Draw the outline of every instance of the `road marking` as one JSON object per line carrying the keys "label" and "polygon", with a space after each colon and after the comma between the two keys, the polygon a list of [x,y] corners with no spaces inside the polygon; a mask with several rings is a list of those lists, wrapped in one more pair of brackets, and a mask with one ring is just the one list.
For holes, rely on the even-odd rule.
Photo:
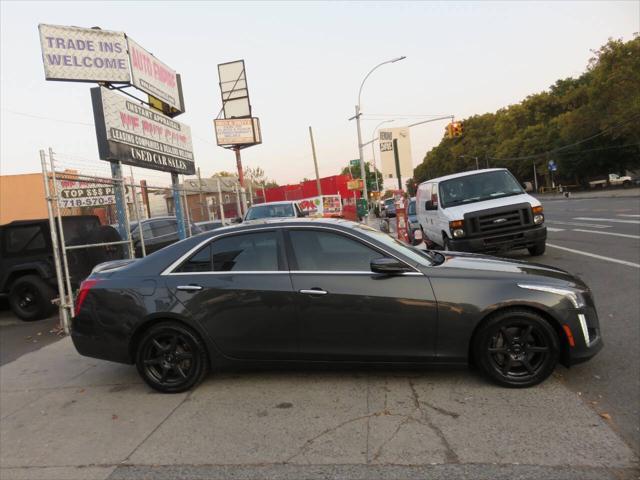
{"label": "road marking", "polygon": [[[573,229],[573,231],[578,232],[580,232],[598,234],[616,236],[627,238],[638,239],[640,239],[640,236],[636,235],[617,233],[612,232],[598,231],[579,229]],[[549,228],[546,229],[549,230]]]}
{"label": "road marking", "polygon": [[564,231],[566,230],[561,228],[547,227],[547,231],[552,232],[559,232]]}
{"label": "road marking", "polygon": [[575,217],[572,219],[577,220],[598,221],[602,221],[616,223],[617,223],[640,224],[640,220],[625,220],[619,219],[601,218],[579,217]]}
{"label": "road marking", "polygon": [[640,215],[634,214],[619,214],[616,216],[623,217],[631,217],[636,218],[640,217]]}
{"label": "road marking", "polygon": [[566,251],[573,253],[590,257],[611,262],[633,267],[640,268],[640,264],[635,263],[609,257],[607,257],[569,248],[553,244],[547,243],[546,246]]}
{"label": "road marking", "polygon": [[612,226],[610,225],[604,225],[585,223],[574,222],[564,221],[546,220],[546,223],[575,226],[581,226],[595,228],[612,228]]}

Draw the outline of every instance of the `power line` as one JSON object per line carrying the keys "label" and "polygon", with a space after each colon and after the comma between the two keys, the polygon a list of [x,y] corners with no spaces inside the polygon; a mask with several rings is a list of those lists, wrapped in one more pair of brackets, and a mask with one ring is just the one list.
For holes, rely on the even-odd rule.
{"label": "power line", "polygon": [[62,123],[73,124],[93,127],[94,125],[91,123],[81,122],[77,122],[59,119],[50,117],[35,115],[29,113],[16,111],[10,109],[2,108],[3,111],[22,116],[43,120],[47,120]]}

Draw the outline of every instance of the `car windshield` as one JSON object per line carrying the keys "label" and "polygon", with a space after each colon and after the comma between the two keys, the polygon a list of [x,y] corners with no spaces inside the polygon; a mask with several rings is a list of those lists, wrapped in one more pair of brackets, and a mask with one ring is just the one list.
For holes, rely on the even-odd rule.
{"label": "car windshield", "polygon": [[355,228],[359,228],[361,232],[374,239],[386,245],[391,249],[399,252],[417,263],[429,266],[442,263],[444,257],[439,253],[431,251],[427,251],[418,249],[400,241],[388,234],[363,224],[358,224]]}
{"label": "car windshield", "polygon": [[295,217],[294,209],[292,204],[267,204],[251,207],[248,211],[245,220],[253,220],[265,218],[294,217]]}
{"label": "car windshield", "polygon": [[416,202],[417,201],[413,200],[409,202],[407,213],[408,211],[408,215],[416,215]]}
{"label": "car windshield", "polygon": [[456,178],[440,182],[440,201],[442,206],[445,207],[476,202],[513,195],[517,195],[525,192],[510,172],[503,170],[499,170],[480,173]]}

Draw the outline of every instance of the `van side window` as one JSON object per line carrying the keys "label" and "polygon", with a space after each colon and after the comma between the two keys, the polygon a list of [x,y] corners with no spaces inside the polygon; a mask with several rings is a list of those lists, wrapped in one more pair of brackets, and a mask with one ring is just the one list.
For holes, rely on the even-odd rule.
{"label": "van side window", "polygon": [[438,205],[438,184],[434,183],[435,184],[432,184],[431,196],[431,200],[433,205]]}

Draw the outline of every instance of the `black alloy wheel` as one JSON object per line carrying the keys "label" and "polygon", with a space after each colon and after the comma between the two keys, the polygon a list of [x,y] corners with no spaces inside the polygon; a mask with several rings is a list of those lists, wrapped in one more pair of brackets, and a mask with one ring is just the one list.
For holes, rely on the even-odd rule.
{"label": "black alloy wheel", "polygon": [[526,310],[508,310],[495,315],[482,327],[475,337],[474,352],[476,363],[484,373],[500,385],[512,387],[529,387],[544,381],[554,370],[559,358],[559,341],[557,333],[545,319],[535,312]]}
{"label": "black alloy wheel", "polygon": [[27,275],[18,279],[12,284],[9,294],[9,303],[12,310],[19,318],[25,321],[37,320],[46,317],[54,312],[55,307],[51,302],[55,295],[54,289],[38,276],[34,275]]}
{"label": "black alloy wheel", "polygon": [[208,372],[208,358],[205,347],[198,335],[190,329],[177,322],[162,322],[150,328],[145,334],[139,344],[136,357],[136,363],[138,371],[147,384],[156,390],[165,393],[179,393],[190,389],[202,381]]}

